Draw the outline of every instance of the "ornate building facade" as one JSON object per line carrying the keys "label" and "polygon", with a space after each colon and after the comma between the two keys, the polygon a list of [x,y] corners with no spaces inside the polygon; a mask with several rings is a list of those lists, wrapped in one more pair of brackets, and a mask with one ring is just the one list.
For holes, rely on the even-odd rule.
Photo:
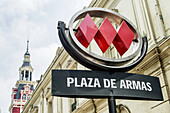
{"label": "ornate building facade", "polygon": [[[147,54],[143,61],[137,66],[133,69],[128,72],[133,73],[142,74],[146,75],[159,77],[164,100],[162,101],[142,101],[118,99],[116,101],[117,109],[118,113],[170,113],[170,67],[169,63],[170,59],[170,24],[169,17],[170,19],[170,13],[169,9],[170,1],[168,0],[93,0],[88,7],[100,7],[110,9],[115,11],[123,15],[131,21],[138,29],[142,36],[147,36],[149,46]],[[26,104],[23,109],[23,113],[108,113],[108,106],[107,99],[95,99],[73,98],[69,98],[57,97],[51,96],[51,73],[52,69],[59,69],[82,70],[89,70],[83,66],[78,63],[70,56],[67,53],[63,48],[58,48],[56,55],[49,67],[41,78],[34,91],[30,100]],[[94,18],[93,21],[99,26],[103,20]],[[98,47],[88,47],[93,51],[98,51]],[[106,52],[105,56],[109,56],[110,52]],[[110,47],[110,50],[115,48]]]}
{"label": "ornate building facade", "polygon": [[33,81],[32,80],[32,75],[33,69],[30,63],[31,62],[30,59],[30,53],[28,51],[28,43],[29,43],[27,40],[27,50],[25,54],[24,53],[24,58],[22,66],[19,69],[19,79],[16,83],[15,87],[13,89],[12,87],[11,103],[10,107],[9,108],[10,113],[21,113],[25,104],[30,97],[34,89],[35,82]]}

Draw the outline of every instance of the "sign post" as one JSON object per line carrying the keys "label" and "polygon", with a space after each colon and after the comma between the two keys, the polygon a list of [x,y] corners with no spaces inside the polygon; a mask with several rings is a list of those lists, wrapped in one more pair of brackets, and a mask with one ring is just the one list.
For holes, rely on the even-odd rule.
{"label": "sign post", "polygon": [[117,113],[116,110],[116,105],[114,97],[112,96],[113,97],[109,97],[108,100],[109,113]]}

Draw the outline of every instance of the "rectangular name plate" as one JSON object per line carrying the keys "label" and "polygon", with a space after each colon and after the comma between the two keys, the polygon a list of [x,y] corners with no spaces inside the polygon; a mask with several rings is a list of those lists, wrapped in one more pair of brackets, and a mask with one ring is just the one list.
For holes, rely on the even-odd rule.
{"label": "rectangular name plate", "polygon": [[150,76],[136,74],[119,72],[114,72],[98,71],[94,71],[74,70],[52,70],[52,95],[54,96],[69,97],[73,97],[94,98],[106,98],[110,96],[114,96],[117,99],[126,99],[145,100],[163,100],[163,98],[160,85],[159,78]]}

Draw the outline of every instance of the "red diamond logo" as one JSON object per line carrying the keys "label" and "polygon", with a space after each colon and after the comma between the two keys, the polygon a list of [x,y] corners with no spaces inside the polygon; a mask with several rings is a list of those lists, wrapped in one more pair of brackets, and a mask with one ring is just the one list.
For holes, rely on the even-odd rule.
{"label": "red diamond logo", "polygon": [[92,40],[96,34],[98,30],[97,26],[95,24],[91,18],[89,14],[87,14],[82,22],[79,26],[78,28],[78,32],[75,33],[76,38],[77,38],[82,45],[87,48]]}
{"label": "red diamond logo", "polygon": [[94,38],[96,42],[100,48],[103,53],[105,53],[105,52],[111,44],[113,41],[117,33],[115,29],[112,25],[107,17],[106,17],[99,29],[97,33]]}
{"label": "red diamond logo", "polygon": [[121,56],[128,50],[134,38],[134,34],[133,33],[126,23],[127,22],[123,21],[117,34],[115,40],[114,38],[113,43],[118,52]]}
{"label": "red diamond logo", "polygon": [[82,22],[79,26],[78,28],[78,32],[75,33],[76,38],[77,38],[82,45],[87,48],[91,42],[93,38],[94,38],[99,47],[104,54],[111,44],[112,43],[113,43],[118,52],[121,56],[128,50],[134,38],[134,34],[133,33],[125,21],[123,21],[119,29],[118,34],[115,29],[112,25],[107,17],[105,19],[99,29],[99,31],[97,27],[91,18],[89,14],[87,14]]}

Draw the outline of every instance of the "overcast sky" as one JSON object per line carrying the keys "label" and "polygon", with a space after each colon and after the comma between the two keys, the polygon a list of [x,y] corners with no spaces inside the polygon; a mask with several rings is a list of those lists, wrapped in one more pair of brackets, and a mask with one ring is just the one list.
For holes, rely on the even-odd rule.
{"label": "overcast sky", "polygon": [[33,76],[33,80],[39,80],[41,75],[45,73],[46,70],[52,61],[56,53],[57,47],[61,46],[56,29],[57,25],[57,21],[62,20],[68,24],[69,20],[74,13],[81,9],[85,6],[88,6],[91,0],[0,0],[0,61],[0,92],[1,90],[0,97],[0,105],[1,113],[7,113],[11,102],[11,97],[12,89],[15,85],[16,82],[19,78],[19,67],[23,64],[24,54],[26,51],[26,42],[29,37],[30,44],[29,46],[29,50],[31,57],[31,64],[34,69]]}

